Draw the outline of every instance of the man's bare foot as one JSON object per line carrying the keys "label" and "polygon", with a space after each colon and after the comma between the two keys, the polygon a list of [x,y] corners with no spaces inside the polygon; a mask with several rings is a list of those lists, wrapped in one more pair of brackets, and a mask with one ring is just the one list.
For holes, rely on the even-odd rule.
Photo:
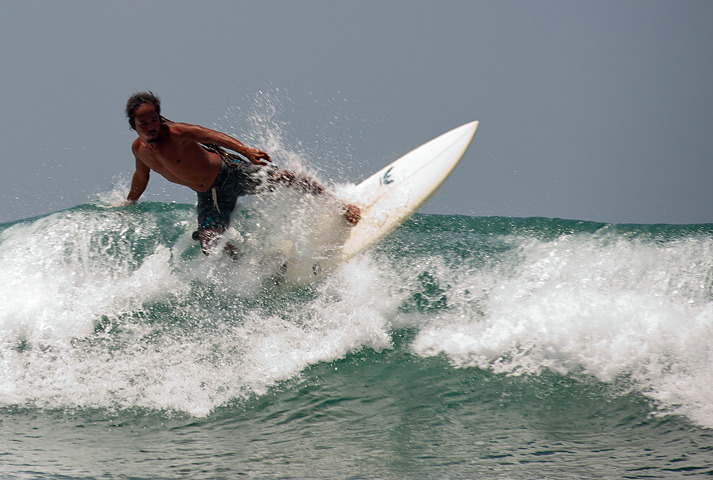
{"label": "man's bare foot", "polygon": [[199,240],[201,247],[201,249],[204,255],[210,255],[214,250],[220,238],[220,235],[222,232],[215,228],[208,228],[206,229],[202,229],[195,233],[194,234],[193,238]]}
{"label": "man's bare foot", "polygon": [[[193,239],[200,241],[202,251],[205,255],[209,255],[214,252],[220,238],[220,232],[216,229],[206,229],[193,232]],[[236,263],[242,255],[240,251],[236,246],[229,242],[224,245],[223,253]]]}
{"label": "man's bare foot", "polygon": [[239,249],[234,245],[230,243],[226,243],[224,247],[224,254],[233,261],[237,263],[242,255]]}
{"label": "man's bare foot", "polygon": [[359,207],[353,204],[345,204],[343,206],[344,210],[343,214],[347,221],[354,225],[356,225],[360,221],[361,217],[361,212]]}

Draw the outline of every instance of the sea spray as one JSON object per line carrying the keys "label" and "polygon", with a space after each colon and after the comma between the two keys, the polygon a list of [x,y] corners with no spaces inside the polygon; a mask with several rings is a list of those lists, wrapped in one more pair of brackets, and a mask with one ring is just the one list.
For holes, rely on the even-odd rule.
{"label": "sea spray", "polygon": [[452,306],[424,324],[413,343],[414,351],[424,356],[442,352],[458,367],[478,367],[508,374],[537,374],[547,369],[563,375],[591,375],[604,382],[633,382],[637,389],[657,401],[659,411],[682,413],[706,425],[713,425],[713,406],[708,400],[705,386],[711,382],[713,333],[711,277],[713,240],[708,229],[699,235],[682,226],[677,234],[668,227],[615,228],[605,227],[592,232],[579,232],[543,239],[517,235],[493,241],[510,245],[493,265],[483,265],[474,253],[478,268],[468,268],[468,262],[436,277],[449,279],[447,297]]}
{"label": "sea spray", "polygon": [[328,281],[312,289],[282,293],[274,283],[266,282],[270,273],[256,269],[248,256],[243,266],[220,255],[205,258],[190,241],[190,209],[145,204],[137,212],[130,209],[106,210],[89,206],[8,227],[1,233],[0,254],[3,269],[13,279],[2,286],[2,345],[3,379],[0,400],[5,404],[32,405],[48,408],[75,407],[136,408],[184,411],[201,416],[235,398],[264,394],[274,383],[296,377],[307,365],[335,359],[366,347],[381,349],[390,345],[389,325],[378,305],[362,300],[370,287],[355,276]]}
{"label": "sea spray", "polygon": [[[263,223],[265,211],[242,204],[227,239],[244,250],[238,263],[221,254],[205,257],[191,235],[195,224],[195,206],[144,202],[130,207],[108,208],[100,203],[0,226],[0,355],[0,437],[4,439],[0,472],[23,478],[60,475],[72,478],[99,478],[108,476],[209,478],[244,475],[334,478],[348,474],[386,478],[481,478],[496,475],[511,478],[670,478],[710,474],[713,419],[710,399],[713,316],[711,255],[713,226],[615,225],[554,219],[477,218],[460,216],[417,215],[364,255],[350,261],[317,282],[298,289],[279,283],[279,264],[259,255],[275,236],[298,236],[300,221]],[[259,204],[282,218],[310,207],[276,195]]]}
{"label": "sea spray", "polygon": [[713,426],[713,414],[706,392],[712,376],[713,308],[711,291],[713,236],[709,227],[620,226],[542,219],[499,219],[418,215],[378,246],[312,286],[291,289],[273,281],[273,267],[258,255],[274,226],[256,226],[265,218],[251,210],[241,210],[231,238],[247,250],[238,264],[221,255],[204,257],[191,237],[194,213],[191,206],[148,203],[113,210],[90,204],[36,219],[4,225],[0,234],[0,265],[6,280],[0,288],[2,404],[50,407],[148,408],[204,415],[236,399],[262,395],[283,382],[298,379],[305,368],[369,349],[394,349],[394,338],[410,338],[406,346],[418,356],[444,355],[455,368],[480,369],[508,375],[540,375],[545,371],[572,378],[591,378],[651,397],[655,412],[680,414],[702,425]]}

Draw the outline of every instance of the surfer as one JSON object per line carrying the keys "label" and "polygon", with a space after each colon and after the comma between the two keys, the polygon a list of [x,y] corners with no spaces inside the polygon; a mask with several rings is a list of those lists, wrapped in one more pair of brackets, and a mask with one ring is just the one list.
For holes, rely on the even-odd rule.
{"label": "surfer", "polygon": [[[313,179],[267,164],[272,161],[267,152],[247,146],[229,135],[196,125],[170,122],[160,115],[160,99],[149,91],[132,95],[127,102],[126,111],[130,126],[138,135],[132,145],[136,168],[132,178],[130,190],[124,204],[135,204],[146,189],[151,169],[172,182],[186,186],[197,192],[198,230],[193,237],[200,241],[202,252],[208,255],[216,244],[221,234],[228,228],[231,214],[240,195],[254,194],[261,188],[273,188],[277,185],[287,185],[315,195],[328,194],[327,190]],[[360,208],[351,204],[342,204],[343,215],[350,224],[355,224],[361,219]],[[226,149],[236,152],[247,160],[226,151]],[[228,246],[228,253],[236,253]]]}

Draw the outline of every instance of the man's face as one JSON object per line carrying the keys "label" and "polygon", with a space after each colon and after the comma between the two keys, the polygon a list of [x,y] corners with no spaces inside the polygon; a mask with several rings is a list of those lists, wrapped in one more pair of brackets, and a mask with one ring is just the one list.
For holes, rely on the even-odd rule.
{"label": "man's face", "polygon": [[161,123],[159,115],[156,113],[154,105],[150,103],[144,103],[136,109],[134,118],[135,122],[135,129],[140,138],[147,143],[156,143],[159,139]]}

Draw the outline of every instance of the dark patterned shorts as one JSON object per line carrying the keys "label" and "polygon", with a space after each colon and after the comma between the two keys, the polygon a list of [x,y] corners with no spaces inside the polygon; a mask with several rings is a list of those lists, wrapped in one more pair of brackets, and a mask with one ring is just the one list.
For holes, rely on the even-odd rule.
{"label": "dark patterned shorts", "polygon": [[237,163],[229,165],[223,162],[212,187],[207,191],[197,193],[198,201],[197,207],[198,217],[198,230],[215,229],[222,233],[228,228],[231,216],[239,196],[254,194],[260,191],[267,183],[268,176],[276,169],[270,165],[264,166],[247,163]]}

